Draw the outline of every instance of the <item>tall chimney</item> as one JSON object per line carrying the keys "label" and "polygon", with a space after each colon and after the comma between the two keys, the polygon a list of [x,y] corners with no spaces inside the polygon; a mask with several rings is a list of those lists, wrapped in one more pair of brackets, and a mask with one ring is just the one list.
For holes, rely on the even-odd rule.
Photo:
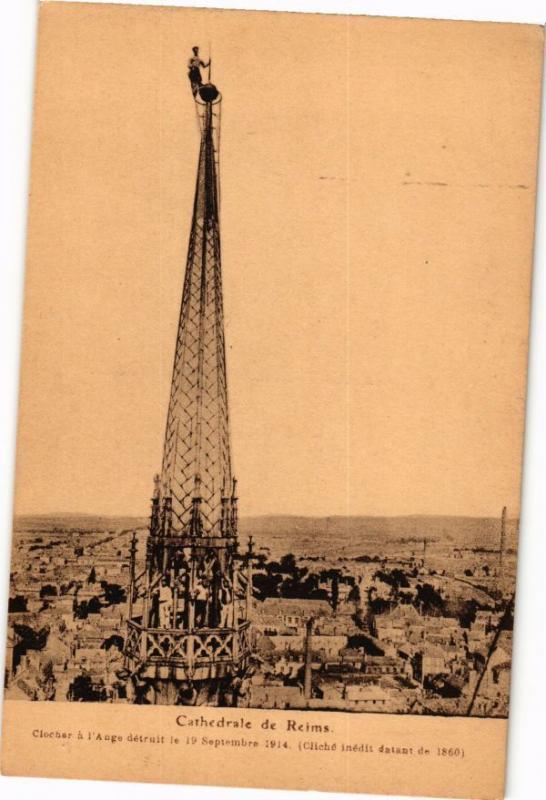
{"label": "tall chimney", "polygon": [[504,563],[504,559],[506,544],[506,522],[507,508],[505,505],[502,510],[501,519],[500,537],[499,548],[499,578],[503,579]]}
{"label": "tall chimney", "polygon": [[306,625],[305,648],[305,661],[304,684],[304,696],[307,700],[311,699],[312,693],[312,639],[314,619],[311,616],[307,621]]}

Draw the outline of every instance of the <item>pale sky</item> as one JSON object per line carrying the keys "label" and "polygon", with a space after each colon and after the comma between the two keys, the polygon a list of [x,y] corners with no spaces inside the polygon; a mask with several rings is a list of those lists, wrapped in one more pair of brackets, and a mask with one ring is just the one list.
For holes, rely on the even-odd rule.
{"label": "pale sky", "polygon": [[532,27],[311,16],[82,5],[42,8],[38,63],[15,512],[147,513],[153,474],[159,469],[191,213],[199,140],[185,66],[193,45],[213,46],[213,78],[223,93],[221,151],[223,271],[233,456],[243,515],[268,513],[309,515],[430,513],[497,516],[504,504],[517,516],[523,424],[541,41]]}

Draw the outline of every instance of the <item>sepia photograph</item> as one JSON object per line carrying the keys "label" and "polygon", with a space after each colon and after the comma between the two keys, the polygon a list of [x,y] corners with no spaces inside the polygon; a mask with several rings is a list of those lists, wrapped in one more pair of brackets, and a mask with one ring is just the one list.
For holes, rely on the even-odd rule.
{"label": "sepia photograph", "polygon": [[[365,241],[372,214],[357,221],[366,190],[367,154],[341,142],[351,160],[340,169],[335,133],[319,115],[337,115],[328,102],[337,85],[328,58],[301,56],[300,76],[267,94],[271,75],[262,57],[246,48],[224,56],[221,41],[184,50],[173,47],[174,74],[157,74],[156,94],[165,79],[178,94],[171,118],[149,119],[150,126],[183,127],[185,147],[170,156],[180,174],[196,173],[191,204],[161,209],[177,218],[164,251],[149,253],[157,268],[155,285],[145,285],[134,263],[117,276],[107,257],[93,267],[99,278],[134,280],[155,299],[159,316],[146,304],[110,319],[96,344],[95,357],[114,354],[110,377],[121,385],[107,398],[120,406],[100,424],[104,400],[80,331],[70,356],[87,356],[87,393],[77,375],[63,374],[74,413],[64,415],[60,438],[38,444],[57,451],[36,488],[30,472],[18,494],[39,513],[16,516],[11,590],[7,697],[35,700],[192,704],[423,714],[506,716],[508,711],[517,544],[520,450],[507,448],[523,422],[517,417],[495,427],[523,385],[511,368],[523,351],[519,341],[505,343],[494,328],[514,299],[500,288],[475,320],[484,330],[462,332],[458,319],[449,331],[437,316],[447,298],[430,290],[432,281],[481,301],[473,281],[499,280],[474,252],[461,254],[456,266],[432,230],[413,230],[414,265],[390,263],[391,290],[404,287],[415,312],[416,294],[435,302],[415,326],[428,323],[423,337],[408,329],[409,342],[395,352],[397,305],[377,283],[381,257],[366,253]],[[95,441],[89,453],[78,405],[94,417],[111,449],[119,431],[106,428],[131,403],[130,422],[148,413],[155,426],[164,400],[164,374],[148,375],[143,391],[126,396],[120,375],[121,340],[137,314],[148,365],[165,372],[169,346],[153,351],[178,318],[161,460],[156,476],[149,475],[150,517],[124,517],[137,476],[112,475],[104,505],[115,511],[112,489],[118,483],[121,514],[101,516],[99,487],[92,486],[86,459],[103,462]],[[258,174],[269,136],[296,197],[301,182],[315,179],[318,204],[308,231],[284,233],[301,207],[286,205],[286,186],[247,226],[232,207],[222,220],[231,228],[228,266],[221,268],[221,157],[239,162]],[[260,270],[292,276],[293,304],[285,294],[260,296],[263,284],[246,265],[261,248],[263,228],[273,225],[279,230],[279,258],[260,256]],[[425,203],[471,191],[406,171],[393,193]],[[291,139],[305,115],[305,134],[322,125],[329,148],[311,147],[327,175],[310,175]],[[231,431],[228,405],[229,365],[251,357],[269,363],[268,375],[253,367],[257,387],[248,392],[241,374],[229,399],[238,410],[238,430]],[[241,342],[226,355],[223,286],[235,272]],[[397,452],[396,497],[377,479],[386,467],[377,439],[389,439],[409,425]],[[277,305],[268,336],[245,325],[245,306],[251,296],[253,306]],[[329,277],[313,287],[306,285],[314,266],[322,276],[325,245],[337,259],[331,272],[354,271],[335,290]],[[356,88],[353,138],[359,138],[361,111],[370,127],[384,125],[367,94]],[[223,60],[248,110],[243,119],[222,95]],[[255,449],[243,461],[248,474],[256,459],[274,460],[238,486],[234,465],[239,446]],[[292,125],[281,138],[272,128],[277,90],[291,94],[283,109]],[[341,324],[322,352],[314,353],[314,325],[319,349],[334,319],[327,302],[339,306]],[[440,429],[464,424],[478,436],[447,444]],[[74,321],[78,326],[111,300],[91,295]],[[341,229],[339,249],[312,234],[318,225]],[[145,456],[136,429],[124,447],[145,467]],[[328,72],[320,98],[313,97],[308,73]],[[341,240],[349,223],[363,249],[350,254]],[[383,357],[403,358],[414,374],[399,377]],[[96,514],[67,514],[93,497]],[[352,181],[353,210],[336,201]],[[401,393],[407,394],[403,419],[393,420],[389,404],[400,410]],[[505,195],[529,193],[529,184],[503,186]],[[178,252],[189,237],[185,266],[165,253]],[[83,449],[73,453],[65,438],[74,430]],[[408,286],[408,269],[421,272],[421,285]],[[500,388],[498,397],[484,397],[488,379]],[[168,299],[158,296],[163,278],[174,288]],[[428,410],[450,388],[440,415]],[[420,474],[399,474],[420,457]],[[125,216],[119,236],[129,235],[135,223]],[[270,189],[277,168],[274,160],[263,183]],[[260,429],[248,436],[257,404]],[[409,327],[408,308],[401,308],[398,324]],[[483,203],[498,194],[483,184]],[[387,322],[382,327],[380,305],[387,302]],[[267,479],[278,468],[285,474],[276,483]],[[390,258],[405,242],[389,242]],[[78,228],[78,249],[90,249]],[[220,153],[223,127],[230,149]],[[460,367],[442,363],[450,351]],[[472,347],[478,354],[473,364],[464,357]],[[429,350],[429,364],[423,362],[419,344]],[[237,204],[233,186],[223,200]],[[436,148],[447,151],[447,131]],[[36,500],[47,494],[45,515]],[[376,164],[374,180],[381,181],[382,164]],[[479,358],[491,358],[485,376]],[[99,113],[107,98],[93,98]],[[61,390],[50,384],[49,402]],[[309,412],[308,432],[298,430]],[[250,136],[260,140],[252,155]],[[135,512],[147,499],[135,497]],[[249,515],[261,507],[274,513]]]}
{"label": "sepia photograph", "polygon": [[[13,528],[4,688],[5,702],[73,705],[174,707],[179,725],[199,724],[190,708],[268,712],[266,728],[280,712],[307,712],[288,718],[286,731],[327,733],[344,714],[505,720],[509,714],[522,469],[543,30],[524,25],[47,2],[40,7]],[[439,744],[437,756],[463,757],[463,747]]]}

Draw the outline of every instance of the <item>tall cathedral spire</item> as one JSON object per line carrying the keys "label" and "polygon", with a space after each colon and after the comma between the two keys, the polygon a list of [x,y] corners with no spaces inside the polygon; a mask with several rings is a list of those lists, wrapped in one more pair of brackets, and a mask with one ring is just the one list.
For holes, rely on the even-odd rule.
{"label": "tall cathedral spire", "polygon": [[131,577],[125,659],[137,700],[163,704],[206,702],[210,704],[223,703],[234,678],[245,673],[250,655],[250,612],[252,601],[252,549],[245,555],[238,554],[236,482],[231,473],[220,253],[218,154],[221,96],[214,85],[201,83],[198,52],[190,62],[190,77],[200,128],[200,145],[192,222],[176,344],[161,473],[155,480],[144,571],[136,570],[137,549],[136,540],[131,549]]}
{"label": "tall cathedral spire", "polygon": [[161,500],[172,505],[171,527],[166,533],[182,534],[198,525],[204,535],[221,535],[234,531],[226,526],[226,519],[232,517],[232,479],[229,434],[220,247],[217,159],[217,139],[219,132],[221,97],[214,87],[204,86],[195,97],[201,131],[201,139],[192,222],[176,346],[166,430],[161,480]]}

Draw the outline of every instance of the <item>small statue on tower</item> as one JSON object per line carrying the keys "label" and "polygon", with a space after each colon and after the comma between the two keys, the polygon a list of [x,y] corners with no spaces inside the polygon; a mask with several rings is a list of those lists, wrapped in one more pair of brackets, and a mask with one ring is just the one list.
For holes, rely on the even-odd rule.
{"label": "small statue on tower", "polygon": [[201,72],[201,68],[206,68],[210,66],[210,60],[206,63],[202,61],[199,55],[199,47],[195,45],[192,49],[193,54],[188,61],[188,75],[190,82],[193,96],[195,97],[203,83]]}

